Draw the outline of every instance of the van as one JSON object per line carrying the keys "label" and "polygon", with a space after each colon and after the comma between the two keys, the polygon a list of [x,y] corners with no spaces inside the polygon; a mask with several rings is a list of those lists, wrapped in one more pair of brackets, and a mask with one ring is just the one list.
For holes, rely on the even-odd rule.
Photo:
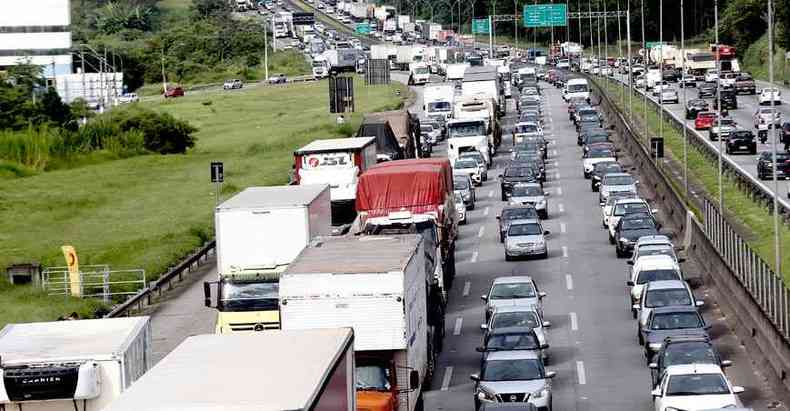
{"label": "van", "polygon": [[563,99],[566,101],[576,98],[583,98],[589,101],[590,97],[590,88],[588,83],[586,79],[578,78],[574,78],[567,81],[565,89],[563,91]]}

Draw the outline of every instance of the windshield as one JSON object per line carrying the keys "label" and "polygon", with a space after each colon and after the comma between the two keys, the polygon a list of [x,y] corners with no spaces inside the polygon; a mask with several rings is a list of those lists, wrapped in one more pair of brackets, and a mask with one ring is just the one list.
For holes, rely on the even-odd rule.
{"label": "windshield", "polygon": [[470,123],[460,123],[452,124],[448,126],[448,130],[450,137],[465,137],[486,135],[486,130],[483,122],[474,122]]}
{"label": "windshield", "polygon": [[225,281],[220,283],[220,290],[219,309],[222,311],[251,311],[276,310],[279,305],[278,299],[279,293],[279,286],[278,282],[235,282]]}
{"label": "windshield", "polygon": [[609,158],[609,157],[613,158],[614,156],[611,150],[607,149],[590,149],[586,154],[587,159],[588,158]]}
{"label": "windshield", "polygon": [[314,60],[312,64],[313,67],[324,67],[324,63],[325,64],[323,61],[316,61]]}
{"label": "windshield", "polygon": [[674,375],[670,377],[666,391],[666,396],[682,396],[705,395],[715,395],[730,394],[729,387],[721,374],[691,374],[689,375]]}
{"label": "windshield", "polygon": [[674,251],[669,247],[664,247],[660,248],[656,248],[642,249],[641,247],[638,253],[640,257],[646,256],[665,255],[670,256],[674,258]]}
{"label": "windshield", "polygon": [[533,333],[510,333],[508,334],[495,334],[489,337],[486,343],[486,350],[536,350],[540,348],[540,344],[535,334]]}
{"label": "windshield", "polygon": [[495,284],[491,291],[490,300],[510,299],[531,298],[536,298],[537,296],[536,291],[532,283],[526,282],[522,283],[515,283]]}
{"label": "windshield", "polygon": [[588,135],[585,140],[587,145],[597,143],[608,142],[608,136],[604,134],[597,134],[593,135]]}
{"label": "windshield", "polygon": [[685,342],[681,343],[673,343],[665,350],[661,359],[663,367],[667,367],[673,365],[698,363],[707,364],[714,364],[718,363],[715,353],[709,344],[697,342]]}
{"label": "windshield", "polygon": [[387,372],[384,368],[377,366],[372,365],[368,366],[359,366],[355,367],[356,375],[356,389],[361,390],[389,391],[390,387],[387,377]]}
{"label": "windshield", "polygon": [[420,68],[415,69],[415,73],[418,74],[427,74],[429,73],[429,69],[424,67],[420,67]]}
{"label": "windshield", "polygon": [[655,228],[655,222],[650,218],[630,218],[622,220],[621,225],[621,230],[641,230]]}
{"label": "windshield", "polygon": [[534,124],[517,124],[514,128],[514,132],[517,133],[533,133],[538,131],[538,127]]}
{"label": "windshield", "polygon": [[621,186],[622,185],[634,185],[634,180],[632,176],[606,176],[604,180],[604,184],[607,185]]}
{"label": "windshield", "polygon": [[522,186],[518,185],[513,187],[512,192],[512,196],[516,197],[525,196],[531,196],[529,197],[538,196],[543,196],[543,193],[539,186]]}
{"label": "windshield", "polygon": [[616,216],[620,216],[633,213],[642,212],[647,212],[648,208],[646,204],[641,202],[636,203],[629,203],[617,204],[613,214]]}
{"label": "windshield", "polygon": [[653,318],[652,323],[650,328],[653,330],[667,330],[682,329],[701,328],[703,324],[702,320],[697,312],[677,312],[675,313],[666,313],[656,314]]}
{"label": "windshield", "polygon": [[523,327],[536,328],[541,326],[536,313],[531,311],[522,311],[520,312],[507,312],[495,314],[492,320],[492,328],[494,329],[508,327]]}
{"label": "windshield", "polygon": [[583,92],[587,92],[589,87],[585,84],[575,84],[573,85],[569,85],[568,88],[568,92],[570,93]]}
{"label": "windshield", "polygon": [[657,269],[655,270],[645,270],[640,272],[637,278],[636,284],[644,284],[651,281],[672,280],[677,280],[681,279],[679,274],[676,270],[672,269]]}
{"label": "windshield", "polygon": [[539,224],[535,223],[531,223],[527,224],[515,224],[510,226],[508,230],[508,236],[519,236],[540,235],[542,234],[542,230]]}
{"label": "windshield", "polygon": [[691,298],[687,290],[683,289],[667,289],[663,290],[649,290],[645,298],[645,306],[649,308],[678,305],[692,305]]}
{"label": "windshield", "polygon": [[460,160],[457,160],[454,165],[454,168],[462,169],[471,168],[477,168],[477,163],[475,160],[469,159],[464,159]]}
{"label": "windshield", "polygon": [[504,176],[507,177],[529,177],[533,175],[533,173],[531,169],[527,167],[518,167],[516,168],[506,168]]}
{"label": "windshield", "polygon": [[438,102],[434,102],[428,103],[428,111],[431,112],[450,112],[452,109],[451,105],[449,102],[441,101],[436,101]]}
{"label": "windshield", "polygon": [[468,180],[464,179],[462,180],[458,179],[460,180],[454,180],[454,185],[455,189],[465,190],[469,189],[469,184]]}
{"label": "windshield", "polygon": [[537,219],[538,215],[536,209],[529,207],[525,207],[523,208],[511,209],[507,209],[503,210],[501,217],[502,220],[531,219]]}
{"label": "windshield", "polygon": [[481,373],[481,379],[484,381],[508,381],[525,380],[544,379],[543,367],[540,359],[509,359],[507,360],[498,360],[486,361]]}

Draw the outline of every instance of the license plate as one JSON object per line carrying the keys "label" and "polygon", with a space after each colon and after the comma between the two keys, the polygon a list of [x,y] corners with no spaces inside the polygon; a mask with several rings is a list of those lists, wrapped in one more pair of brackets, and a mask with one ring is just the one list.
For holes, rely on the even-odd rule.
{"label": "license plate", "polygon": [[739,146],[740,149],[748,149],[748,146],[744,145]]}

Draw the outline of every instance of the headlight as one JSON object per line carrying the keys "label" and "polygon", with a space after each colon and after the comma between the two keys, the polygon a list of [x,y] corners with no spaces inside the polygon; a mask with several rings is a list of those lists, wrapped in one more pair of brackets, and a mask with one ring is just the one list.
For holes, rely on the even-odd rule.
{"label": "headlight", "polygon": [[462,197],[464,200],[469,200],[471,196],[469,193],[464,193],[463,192]]}
{"label": "headlight", "polygon": [[650,343],[648,347],[649,347],[650,350],[655,351],[659,351],[662,347],[662,343]]}
{"label": "headlight", "polygon": [[538,207],[545,208],[546,204],[546,200],[541,200],[536,203],[536,207]]}
{"label": "headlight", "polygon": [[476,395],[479,400],[484,401],[495,401],[496,399],[495,394],[492,393],[484,389],[480,388],[477,392]]}
{"label": "headlight", "polygon": [[628,244],[630,241],[626,238],[621,238],[619,241],[624,244]]}
{"label": "headlight", "polygon": [[544,388],[531,394],[531,397],[537,399],[539,399],[548,396],[549,392],[550,391],[546,388]]}

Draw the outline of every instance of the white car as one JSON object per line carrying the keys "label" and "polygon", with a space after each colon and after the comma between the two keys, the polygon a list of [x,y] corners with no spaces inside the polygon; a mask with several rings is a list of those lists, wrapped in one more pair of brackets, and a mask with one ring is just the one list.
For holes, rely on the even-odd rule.
{"label": "white car", "polygon": [[478,186],[482,185],[482,174],[478,165],[477,161],[471,158],[459,158],[452,164],[453,174],[456,175],[468,175],[471,179],[474,185]]}
{"label": "white car", "polygon": [[655,411],[663,411],[682,410],[695,411],[737,407],[742,405],[736,395],[744,392],[744,388],[739,386],[733,386],[718,365],[712,364],[689,364],[685,365],[671,365],[661,374],[658,386],[651,392]]}
{"label": "white car", "polygon": [[782,100],[781,99],[781,91],[776,88],[765,88],[760,91],[758,99],[760,105],[770,105],[772,99],[774,105],[781,105]]}
{"label": "white car", "polygon": [[706,82],[716,82],[719,78],[719,74],[717,70],[713,69],[714,70],[709,70],[705,73],[704,80]]}
{"label": "white car", "polygon": [[652,281],[667,280],[682,280],[683,278],[679,264],[672,257],[664,255],[652,255],[650,256],[644,256],[635,262],[631,272],[630,279],[626,283],[630,288],[629,292],[631,305],[628,307],[631,309],[633,318],[636,318],[637,311],[633,306],[641,300],[642,294],[647,283]]}
{"label": "white car", "polygon": [[679,99],[677,91],[671,88],[662,88],[660,94],[660,101],[664,103],[672,103],[676,104],[679,103]]}
{"label": "white car", "polygon": [[780,113],[777,109],[770,107],[759,107],[753,115],[753,119],[755,128],[762,124],[767,124],[769,128],[772,126],[780,126],[782,118]]}
{"label": "white car", "polygon": [[458,223],[462,225],[467,223],[467,218],[466,220],[467,213],[467,208],[460,193],[454,192],[455,200],[455,206],[458,219]]}
{"label": "white car", "polygon": [[638,311],[638,327],[645,328],[650,314],[654,308],[674,306],[701,307],[704,305],[704,301],[695,299],[690,287],[685,281],[677,280],[660,280],[648,282],[641,296],[640,302],[632,307]]}
{"label": "white car", "polygon": [[617,200],[628,198],[639,198],[636,193],[631,193],[625,194],[617,193],[615,194],[610,194],[608,197],[606,202],[601,206],[602,224],[602,228],[608,228],[608,220],[612,213],[613,208]]}
{"label": "white car", "polygon": [[640,198],[626,198],[615,201],[610,214],[607,216],[606,221],[609,234],[610,243],[614,244],[615,230],[619,221],[624,215],[639,212],[643,212],[652,214],[658,211],[656,210],[652,210],[647,202]]}
{"label": "white car", "polygon": [[720,85],[724,88],[729,88],[734,87],[735,83],[736,80],[739,74],[738,73],[730,72],[726,72],[728,73],[723,73],[719,81]]}
{"label": "white car", "polygon": [[126,104],[135,102],[139,101],[139,96],[135,93],[127,93],[118,97],[118,103],[121,104]]}
{"label": "white car", "polygon": [[634,83],[637,88],[645,88],[646,84],[646,77],[643,75],[639,75],[634,79]]}
{"label": "white car", "polygon": [[652,94],[655,96],[659,96],[662,91],[664,90],[671,89],[671,86],[668,81],[661,81],[655,83],[652,89]]}

